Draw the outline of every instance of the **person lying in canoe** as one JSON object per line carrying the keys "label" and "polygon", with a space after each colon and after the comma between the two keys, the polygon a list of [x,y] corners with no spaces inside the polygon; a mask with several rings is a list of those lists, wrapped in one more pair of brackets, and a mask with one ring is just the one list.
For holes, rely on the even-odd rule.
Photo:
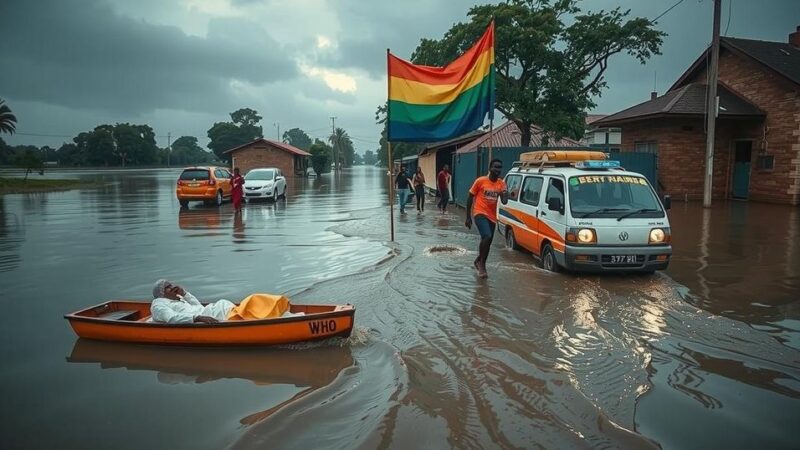
{"label": "person lying in canoe", "polygon": [[302,313],[292,314],[289,310],[289,300],[284,296],[265,294],[253,294],[244,299],[237,305],[227,300],[222,299],[204,306],[190,293],[180,286],[164,279],[159,279],[153,286],[153,300],[150,308],[153,321],[157,322],[175,324],[190,323],[215,323],[227,320],[246,320],[274,318],[303,314]]}

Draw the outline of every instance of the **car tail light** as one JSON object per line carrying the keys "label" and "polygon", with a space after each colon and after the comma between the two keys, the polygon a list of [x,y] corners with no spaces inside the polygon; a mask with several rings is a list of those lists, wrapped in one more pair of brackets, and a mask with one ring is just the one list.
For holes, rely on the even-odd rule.
{"label": "car tail light", "polygon": [[180,180],[177,180],[177,186],[181,186],[182,184],[182,180],[178,179]]}

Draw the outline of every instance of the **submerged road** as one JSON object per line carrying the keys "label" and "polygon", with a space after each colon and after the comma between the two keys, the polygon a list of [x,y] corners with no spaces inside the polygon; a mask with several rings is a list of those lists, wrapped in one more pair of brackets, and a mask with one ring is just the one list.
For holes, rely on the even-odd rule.
{"label": "submerged road", "polygon": [[[477,246],[477,233],[463,228],[463,209],[440,215],[431,200],[424,214],[412,212],[397,219],[397,243],[388,244],[385,172],[371,167],[360,167],[317,179],[290,180],[288,197],[276,203],[249,203],[242,215],[234,216],[231,206],[179,208],[173,192],[179,169],[48,174],[104,181],[103,188],[0,197],[0,299],[5,313],[0,319],[3,448],[558,448],[795,448],[800,410],[800,219],[797,208],[742,203],[726,204],[708,212],[693,204],[676,204],[670,213],[676,254],[668,271],[650,276],[586,276],[548,273],[536,267],[530,255],[510,250],[497,238],[488,262],[489,279],[479,280],[471,266]],[[77,340],[62,314],[110,299],[146,299],[154,280],[163,277],[179,282],[199,298],[237,300],[254,291],[284,293],[301,303],[351,303],[357,306],[355,331],[351,339],[267,349],[164,348]]]}

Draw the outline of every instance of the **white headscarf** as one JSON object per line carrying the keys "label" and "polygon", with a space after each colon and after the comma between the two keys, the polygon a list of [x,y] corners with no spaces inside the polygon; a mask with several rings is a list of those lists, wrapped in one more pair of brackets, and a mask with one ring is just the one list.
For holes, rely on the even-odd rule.
{"label": "white headscarf", "polygon": [[153,298],[163,298],[165,294],[166,286],[171,283],[165,279],[160,279],[155,282],[152,289]]}

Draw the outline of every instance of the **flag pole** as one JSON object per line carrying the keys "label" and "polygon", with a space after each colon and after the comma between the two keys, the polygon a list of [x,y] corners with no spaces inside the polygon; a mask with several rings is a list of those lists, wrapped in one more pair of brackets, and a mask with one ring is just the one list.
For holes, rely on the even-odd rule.
{"label": "flag pole", "polygon": [[493,118],[491,118],[490,120],[489,135],[490,133],[489,140],[488,159],[491,163],[492,159],[493,143]]}
{"label": "flag pole", "polygon": [[391,80],[389,68],[390,68],[390,49],[387,48],[387,95],[386,128],[387,132],[388,160],[388,169],[387,173],[389,180],[389,213],[390,235],[390,242],[394,242],[395,238],[394,227],[394,191],[393,168],[394,168],[392,150],[392,144],[389,133],[390,118],[389,115],[389,102],[391,98]]}

